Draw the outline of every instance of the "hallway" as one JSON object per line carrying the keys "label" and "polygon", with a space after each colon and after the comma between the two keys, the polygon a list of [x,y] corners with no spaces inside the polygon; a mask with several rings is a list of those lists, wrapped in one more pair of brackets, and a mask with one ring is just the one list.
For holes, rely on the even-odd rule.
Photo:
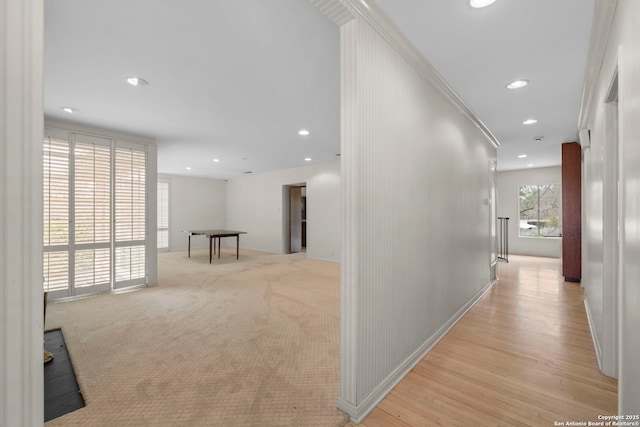
{"label": "hallway", "polygon": [[560,259],[511,256],[509,264],[498,264],[498,281],[460,321],[394,389],[360,425],[366,427],[381,426],[482,425],[486,426],[505,425],[553,426],[555,421],[598,421],[598,415],[612,415],[617,413],[617,381],[599,373],[583,302],[583,292],[578,284],[562,281]]}

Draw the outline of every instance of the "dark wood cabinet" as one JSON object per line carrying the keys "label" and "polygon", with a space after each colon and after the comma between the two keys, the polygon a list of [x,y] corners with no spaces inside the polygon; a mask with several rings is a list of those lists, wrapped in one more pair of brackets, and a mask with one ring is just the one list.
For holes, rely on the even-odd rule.
{"label": "dark wood cabinet", "polygon": [[563,275],[566,281],[576,282],[580,282],[581,278],[581,146],[574,142],[562,144],[562,259]]}

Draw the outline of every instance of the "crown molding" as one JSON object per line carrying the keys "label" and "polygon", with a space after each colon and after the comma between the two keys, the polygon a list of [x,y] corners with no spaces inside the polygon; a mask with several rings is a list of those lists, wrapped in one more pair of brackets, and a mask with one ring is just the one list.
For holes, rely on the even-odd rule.
{"label": "crown molding", "polygon": [[[313,4],[329,17],[336,25],[341,26],[352,20],[355,16],[359,16],[363,19],[403,57],[409,64],[413,66],[420,75],[436,87],[441,94],[475,125],[496,148],[500,145],[497,139],[486,126],[475,114],[465,102],[461,99],[436,70],[413,45],[383,11],[371,0],[310,0]],[[349,12],[353,18],[346,19]]]}
{"label": "crown molding", "polygon": [[617,5],[617,0],[596,0],[596,4],[594,14],[591,33],[588,50],[587,64],[585,70],[583,89],[578,124],[579,129],[584,129],[588,127],[587,122],[597,85],[601,72]]}
{"label": "crown molding", "polygon": [[346,5],[342,0],[310,0],[311,3],[339,27],[355,18],[355,16],[352,9]]}

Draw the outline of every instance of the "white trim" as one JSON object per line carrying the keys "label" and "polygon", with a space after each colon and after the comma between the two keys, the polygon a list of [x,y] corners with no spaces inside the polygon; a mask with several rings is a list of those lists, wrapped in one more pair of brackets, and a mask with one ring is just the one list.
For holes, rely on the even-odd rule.
{"label": "white trim", "polygon": [[[629,306],[625,307],[625,285],[630,287],[631,283],[624,283],[627,279],[625,263],[625,255],[627,244],[627,222],[625,218],[627,201],[625,187],[628,183],[629,178],[625,168],[625,122],[624,117],[630,118],[624,111],[627,94],[625,84],[626,79],[621,81],[620,76],[625,76],[626,59],[623,46],[619,44],[618,53],[618,121],[618,186],[617,190],[618,194],[617,206],[618,214],[618,229],[617,302],[617,368],[619,381],[618,386],[618,413],[623,414],[625,410],[626,395],[624,389],[628,390],[624,384],[627,380],[624,375],[624,365],[628,363],[624,355],[625,349],[630,348],[624,334],[626,320],[631,314],[627,312]],[[636,359],[633,355],[632,360]]]}
{"label": "white trim", "polygon": [[609,79],[610,83],[602,101],[604,109],[604,120],[605,136],[603,154],[603,191],[602,204],[603,226],[602,232],[603,254],[602,313],[602,359],[601,370],[604,374],[614,378],[618,378],[618,321],[619,269],[620,263],[618,255],[619,251],[619,224],[623,221],[620,217],[619,202],[620,163],[619,158],[619,130],[620,116],[618,111],[619,101],[618,75],[619,65],[619,49],[615,67],[612,71]]}
{"label": "white trim", "polygon": [[497,280],[497,272],[495,267],[498,261],[498,225],[497,202],[497,160],[489,160],[489,185],[488,204],[490,212],[489,217],[490,255],[490,280]]}
{"label": "white trim", "polygon": [[320,257],[311,257],[307,255],[306,259],[312,260],[326,262],[332,263],[340,265],[340,261],[335,259],[324,258]]}
{"label": "white trim", "polygon": [[433,335],[402,363],[383,381],[363,400],[358,405],[354,405],[344,399],[340,398],[337,403],[337,408],[350,415],[352,422],[359,424],[392,390],[427,354],[449,331],[482,297],[497,281],[491,281],[484,286]]}
{"label": "white trim", "polygon": [[[340,379],[339,408],[350,414],[349,408],[356,406],[357,398],[358,322],[358,264],[359,242],[358,225],[359,199],[359,184],[357,176],[360,166],[358,152],[355,146],[345,142],[356,140],[357,127],[345,125],[354,121],[353,108],[349,108],[357,89],[354,85],[345,85],[341,83],[340,93],[341,111],[341,127],[340,131],[341,147],[341,159],[340,163],[341,173],[341,221],[342,225],[341,242],[341,253],[340,322]],[[354,41],[346,35],[345,27],[342,27],[340,39],[340,81],[344,82],[355,67],[356,56],[347,54],[355,50]]]}
{"label": "white trim", "polygon": [[311,0],[309,1],[339,27],[355,18],[352,10],[342,2],[338,0]]}
{"label": "white trim", "polygon": [[587,123],[593,101],[601,72],[610,33],[617,4],[617,0],[596,0],[596,3],[589,45],[587,61],[585,71],[584,80],[578,125],[578,129],[588,129]]}
{"label": "white trim", "polygon": [[592,317],[587,296],[585,294],[584,300],[584,304],[591,335],[597,360],[599,370],[602,372],[603,368],[602,363],[602,349],[596,333],[595,332],[595,325],[593,322],[593,317]]}

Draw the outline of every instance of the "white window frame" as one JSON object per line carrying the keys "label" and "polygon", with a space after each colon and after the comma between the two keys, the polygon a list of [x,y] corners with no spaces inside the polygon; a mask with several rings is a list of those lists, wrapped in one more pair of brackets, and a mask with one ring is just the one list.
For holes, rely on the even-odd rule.
{"label": "white window frame", "polygon": [[[73,258],[75,254],[73,235],[73,224],[74,190],[73,183],[75,175],[73,158],[69,158],[69,227],[70,241],[68,247],[68,259],[69,281],[67,289],[54,291],[49,294],[49,298],[73,298],[84,294],[114,291],[119,289],[155,285],[157,281],[156,226],[157,222],[157,162],[155,141],[150,138],[141,138],[106,130],[96,129],[82,125],[47,120],[45,124],[45,140],[49,135],[53,139],[69,142],[70,157],[74,149],[74,135],[80,135],[84,137],[108,140],[111,152],[111,241],[108,245],[110,252],[111,273],[110,282],[105,286],[94,287],[90,286],[85,289],[78,289],[74,286],[73,277]],[[145,152],[144,199],[144,220],[145,224],[143,234],[136,236],[136,240],[116,241],[115,219],[115,157],[118,149],[131,149],[137,152]],[[116,262],[115,253],[122,247],[141,248],[144,252],[144,274],[140,278],[116,282],[115,266]],[[43,246],[44,252],[66,249],[61,247]]]}
{"label": "white window frame", "polygon": [[[541,184],[524,184],[518,186],[518,197],[517,201],[518,211],[517,223],[518,231],[518,237],[528,239],[561,239],[562,233],[562,188],[560,184],[552,183],[543,183]],[[526,224],[522,224],[521,214],[522,204],[521,206],[520,192],[523,187],[537,187],[538,193],[543,186],[555,186],[558,190],[558,236],[550,235],[528,235],[522,233],[523,225],[527,228],[538,228],[538,225]],[[540,219],[539,217],[540,207],[538,203],[538,213],[535,222],[539,223]]]}

